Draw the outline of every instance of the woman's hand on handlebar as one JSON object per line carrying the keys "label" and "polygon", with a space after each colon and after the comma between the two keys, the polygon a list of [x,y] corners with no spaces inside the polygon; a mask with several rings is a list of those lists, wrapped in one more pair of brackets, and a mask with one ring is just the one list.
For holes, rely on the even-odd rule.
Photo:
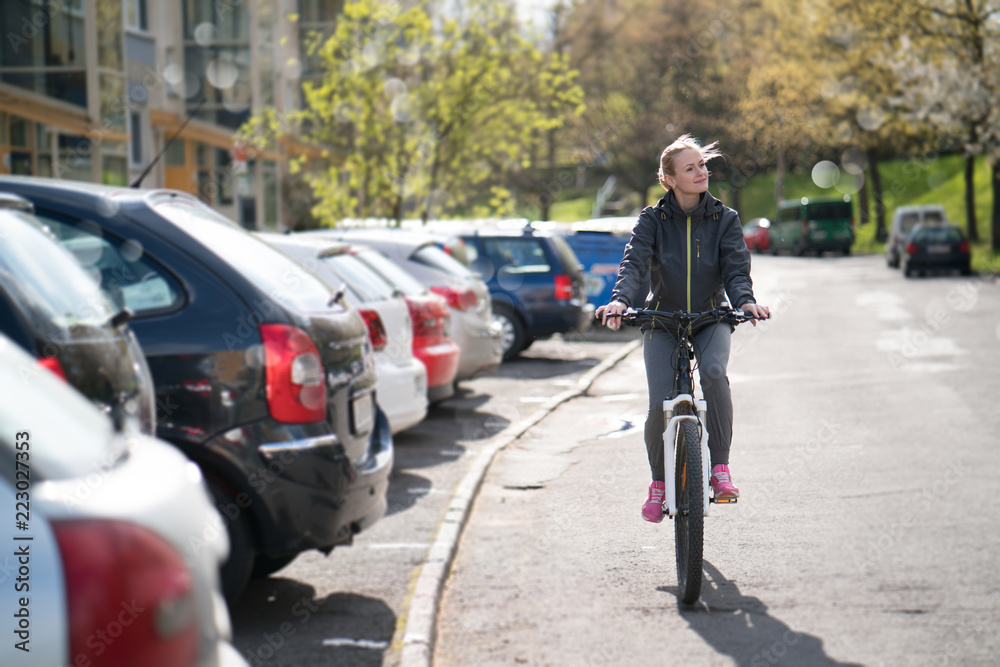
{"label": "woman's hand on handlebar", "polygon": [[598,307],[595,312],[595,317],[601,318],[602,325],[607,325],[610,329],[617,330],[621,325],[621,317],[610,317],[608,316],[619,315],[627,311],[628,307],[624,302],[616,300],[606,305]]}
{"label": "woman's hand on handlebar", "polygon": [[[739,308],[756,319],[768,319],[770,316],[770,311],[768,307],[749,302],[744,304]],[[751,320],[751,325],[756,326],[756,320]]]}

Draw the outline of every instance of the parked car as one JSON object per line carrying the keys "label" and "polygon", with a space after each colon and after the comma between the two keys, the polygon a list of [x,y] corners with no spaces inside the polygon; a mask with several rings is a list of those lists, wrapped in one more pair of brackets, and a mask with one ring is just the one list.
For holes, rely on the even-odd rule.
{"label": "parked car", "polygon": [[31,373],[37,362],[11,340],[0,334],[0,385],[4,390],[0,413],[0,500],[13,513],[0,531],[5,544],[3,605],[8,619],[7,639],[1,653],[3,665],[141,665],[155,667],[246,667],[247,663],[231,644],[230,618],[219,587],[219,567],[229,548],[226,534],[197,467],[172,446],[139,432],[135,425],[120,431],[84,396],[50,373]]}
{"label": "parked car", "polygon": [[6,194],[0,201],[0,331],[38,359],[39,365],[53,372],[85,395],[117,424],[128,418],[137,418],[144,432],[151,434],[155,432],[155,397],[152,377],[138,342],[127,324],[131,314],[123,308],[114,313],[94,280],[31,213],[32,205],[22,198]]}
{"label": "parked car", "polygon": [[428,407],[426,366],[413,355],[414,332],[406,301],[391,286],[353,253],[351,245],[303,235],[258,234],[258,236],[285,253],[321,278],[334,290],[344,287],[344,298],[365,320],[374,352],[378,379],[376,394],[378,403],[385,412],[393,434],[414,426],[425,418]]}
{"label": "parked car", "polygon": [[743,235],[748,248],[752,252],[762,253],[770,250],[770,243],[769,230],[771,223],[769,219],[765,218],[753,218],[743,225]]}
{"label": "parked car", "polygon": [[391,434],[384,414],[374,402],[375,366],[365,325],[355,310],[335,300],[326,284],[275,249],[189,195],[171,191],[116,188],[69,181],[0,176],[0,192],[13,192],[35,203],[36,214],[85,267],[98,274],[108,297],[135,313],[131,323],[151,369],[161,413],[156,432],[199,464],[227,521],[232,549],[221,576],[228,600],[236,600],[251,574],[263,575],[280,568],[306,549],[328,552],[335,546],[350,544],[354,535],[375,523],[386,511],[386,491],[393,458]]}
{"label": "parked car", "polygon": [[919,224],[942,224],[947,222],[947,217],[943,205],[937,204],[899,206],[895,210],[890,224],[888,236],[885,246],[885,253],[887,265],[892,268],[899,268],[901,259],[904,253],[906,244],[913,229]]}
{"label": "parked car", "polygon": [[965,276],[971,274],[971,258],[970,245],[963,231],[957,225],[947,224],[929,224],[914,227],[905,246],[901,261],[904,275],[909,277],[916,273],[947,271],[958,271]]}
{"label": "parked car", "polygon": [[384,254],[434,292],[442,296],[448,304],[451,314],[449,334],[461,351],[455,382],[495,374],[502,357],[499,328],[492,323],[490,293],[485,284],[465,266],[442,249],[435,238],[423,232],[398,229],[331,229],[308,233],[370,246]]}
{"label": "parked car", "polygon": [[581,230],[567,234],[563,237],[578,259],[581,265],[584,279],[585,293],[589,301],[595,308],[610,302],[619,269],[629,237],[608,231],[599,231]]}
{"label": "parked car", "polygon": [[365,246],[352,246],[352,253],[390,286],[394,293],[401,295],[407,306],[413,331],[412,353],[426,367],[428,400],[433,404],[454,395],[456,378],[460,360],[461,350],[449,335],[451,312],[444,298],[430,290],[418,280],[379,251]]}
{"label": "parked car", "polygon": [[481,229],[467,230],[460,235],[465,242],[471,267],[482,276],[490,291],[493,315],[502,327],[503,359],[513,359],[536,339],[586,328],[590,325],[595,307],[586,297],[583,272],[579,259],[562,235],[525,228],[521,230]]}
{"label": "parked car", "polygon": [[769,241],[771,253],[776,254],[784,250],[800,256],[810,251],[819,254],[828,250],[848,255],[854,240],[852,203],[848,194],[841,198],[804,198],[793,200],[784,200],[778,203],[776,214],[769,228]]}

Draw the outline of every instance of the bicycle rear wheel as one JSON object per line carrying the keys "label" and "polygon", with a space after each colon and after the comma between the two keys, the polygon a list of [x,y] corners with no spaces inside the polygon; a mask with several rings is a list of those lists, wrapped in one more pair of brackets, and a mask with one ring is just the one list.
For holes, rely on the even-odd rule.
{"label": "bicycle rear wheel", "polygon": [[703,558],[704,495],[699,424],[691,420],[684,420],[679,426],[676,445],[675,491],[678,511],[675,520],[675,541],[679,595],[683,603],[691,604],[699,599],[702,580]]}

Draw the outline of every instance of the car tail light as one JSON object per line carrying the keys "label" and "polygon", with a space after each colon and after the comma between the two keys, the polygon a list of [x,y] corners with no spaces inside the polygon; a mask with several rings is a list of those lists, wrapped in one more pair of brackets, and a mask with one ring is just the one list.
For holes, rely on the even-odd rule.
{"label": "car tail light", "polygon": [[431,291],[443,297],[448,305],[452,308],[463,311],[476,306],[479,301],[475,293],[470,289],[463,289],[441,286],[430,287]]}
{"label": "car tail light", "polygon": [[54,357],[46,357],[38,360],[38,364],[42,367],[50,371],[65,382],[67,381],[65,374],[58,359]]}
{"label": "car tail light", "polygon": [[965,254],[970,252],[970,245],[968,241],[962,241],[959,246],[959,253]]}
{"label": "car tail light", "polygon": [[560,274],[555,276],[555,298],[558,300],[562,300],[571,299],[573,296],[573,287],[571,277],[565,274]]}
{"label": "car tail light", "polygon": [[285,423],[298,423],[320,421],[326,418],[326,386],[324,380],[324,370],[320,355],[312,339],[300,329],[282,324],[261,324],[260,330],[264,345],[266,387],[268,407],[272,417],[277,421]]}
{"label": "car tail light", "polygon": [[63,559],[70,637],[70,656],[89,656],[88,664],[113,665],[142,665],[146,667],[171,667],[196,664],[198,656],[199,630],[192,578],[181,555],[161,537],[138,525],[113,520],[85,520],[81,521],[53,521],[52,526]]}
{"label": "car tail light", "polygon": [[383,323],[378,313],[371,310],[359,310],[359,313],[365,322],[369,333],[369,337],[374,350],[379,351],[384,350],[387,344],[387,334]]}
{"label": "car tail light", "polygon": [[915,243],[911,242],[906,245],[905,249],[907,253],[912,255],[917,253],[917,247]]}
{"label": "car tail light", "polygon": [[444,322],[449,316],[448,308],[443,299],[435,297],[431,299],[406,299],[413,327],[414,338],[424,336],[444,335]]}

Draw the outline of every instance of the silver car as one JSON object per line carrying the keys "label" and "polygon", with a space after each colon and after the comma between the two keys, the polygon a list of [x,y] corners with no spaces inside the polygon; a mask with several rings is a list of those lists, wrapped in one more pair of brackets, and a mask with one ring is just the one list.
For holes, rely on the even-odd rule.
{"label": "silver car", "polygon": [[351,245],[306,235],[264,234],[258,236],[283,252],[325,281],[334,291],[344,287],[344,300],[359,312],[368,327],[378,374],[376,397],[388,420],[393,434],[414,426],[425,418],[428,408],[426,367],[413,355],[413,330],[407,306],[402,297],[394,294],[391,286],[385,282],[364,263],[352,254]]}
{"label": "silver car", "polygon": [[230,618],[219,587],[219,566],[229,551],[225,526],[211,502],[198,467],[173,446],[139,432],[136,422],[126,422],[120,431],[86,399],[7,338],[0,335],[0,458],[0,503],[11,511],[0,532],[5,547],[0,558],[1,603],[13,632],[0,648],[0,665],[75,665],[88,664],[244,667],[248,664],[230,643]]}
{"label": "silver car", "polygon": [[364,244],[380,251],[428,287],[445,298],[451,311],[450,336],[462,350],[455,382],[495,374],[502,359],[501,330],[493,321],[491,299],[487,286],[477,275],[443,250],[438,238],[425,232],[397,229],[347,229],[318,230],[306,234]]}

